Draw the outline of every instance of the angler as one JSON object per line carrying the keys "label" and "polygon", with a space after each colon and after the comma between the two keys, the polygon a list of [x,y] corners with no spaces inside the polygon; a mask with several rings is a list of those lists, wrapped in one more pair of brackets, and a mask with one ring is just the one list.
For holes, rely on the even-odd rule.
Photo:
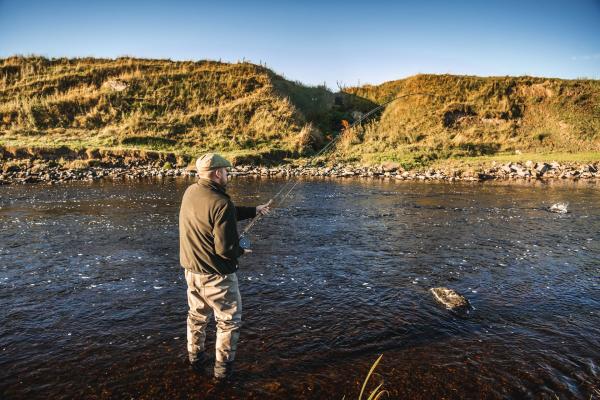
{"label": "angler", "polygon": [[238,258],[246,252],[251,252],[240,247],[237,226],[237,221],[263,215],[269,212],[269,204],[252,207],[236,207],[226,192],[230,163],[218,154],[209,153],[199,158],[196,163],[198,182],[188,187],[183,197],[179,217],[180,251],[180,262],[184,270],[187,286],[187,295],[189,307],[187,322],[187,346],[189,361],[196,370],[202,371],[209,364],[205,349],[206,329],[210,316],[214,313],[217,325],[216,352],[213,374],[216,379],[221,380],[231,376],[241,324],[242,305],[236,272],[238,268]]}

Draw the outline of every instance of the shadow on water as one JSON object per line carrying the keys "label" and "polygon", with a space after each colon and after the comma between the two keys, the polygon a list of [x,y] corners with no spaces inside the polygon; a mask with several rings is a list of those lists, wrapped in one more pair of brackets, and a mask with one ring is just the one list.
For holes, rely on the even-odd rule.
{"label": "shadow on water", "polygon": [[[2,398],[295,398],[356,398],[368,369],[380,353],[384,354],[376,379],[383,379],[391,398],[589,398],[599,386],[600,300],[597,295],[600,281],[600,206],[597,187],[585,185],[517,186],[508,185],[399,183],[371,180],[309,180],[301,182],[291,197],[251,232],[255,253],[242,259],[239,276],[244,306],[244,322],[237,359],[237,380],[222,388],[187,367],[185,345],[186,287],[178,260],[177,212],[182,193],[192,180],[163,181],[78,183],[61,186],[13,186],[0,189],[0,393]],[[236,202],[250,204],[262,203],[280,188],[279,180],[239,179],[231,183],[230,193]],[[468,297],[475,310],[462,319],[436,304],[427,289],[447,285]],[[545,208],[553,202],[570,202],[570,215],[549,214]],[[214,326],[210,327],[207,346],[214,347]]]}

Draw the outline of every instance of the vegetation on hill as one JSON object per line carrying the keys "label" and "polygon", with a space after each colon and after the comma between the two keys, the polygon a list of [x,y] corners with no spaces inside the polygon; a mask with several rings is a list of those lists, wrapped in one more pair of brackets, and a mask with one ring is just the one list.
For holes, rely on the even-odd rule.
{"label": "vegetation on hill", "polygon": [[0,138],[3,142],[36,145],[65,145],[78,147],[139,148],[195,153],[211,150],[230,152],[247,150],[253,152],[281,150],[299,155],[323,144],[322,131],[336,129],[335,119],[344,116],[344,109],[334,106],[334,95],[323,87],[310,88],[284,79],[266,68],[248,63],[230,64],[212,61],[186,62],[121,58],[115,60],[86,58],[80,59],[48,59],[40,57],[12,57],[0,61]]}
{"label": "vegetation on hill", "polygon": [[437,159],[500,154],[539,153],[572,153],[600,151],[600,80],[569,80],[523,77],[481,77],[442,75],[418,75],[413,77],[376,86],[366,86],[346,89],[349,93],[380,103],[406,93],[424,93],[424,95],[412,96],[397,100],[388,105],[380,118],[348,133],[338,148],[342,157],[365,160],[392,159],[417,163],[427,163]]}
{"label": "vegetation on hill", "polygon": [[213,61],[184,62],[127,58],[109,59],[48,59],[41,57],[12,57],[0,60],[0,146],[49,147],[66,146],[77,149],[135,149],[156,150],[192,155],[211,150],[224,152],[232,156],[264,155],[263,160],[272,157],[302,157],[320,149],[343,125],[342,120],[352,121],[378,104],[402,94],[427,93],[431,95],[410,96],[391,103],[373,119],[354,129],[345,131],[333,155],[346,161],[374,162],[394,160],[410,165],[423,165],[439,159],[521,152],[600,152],[600,81],[512,77],[485,78],[443,75],[420,75],[379,85],[349,88],[335,94],[325,87],[309,87],[287,80],[262,66],[245,63],[224,63]]}

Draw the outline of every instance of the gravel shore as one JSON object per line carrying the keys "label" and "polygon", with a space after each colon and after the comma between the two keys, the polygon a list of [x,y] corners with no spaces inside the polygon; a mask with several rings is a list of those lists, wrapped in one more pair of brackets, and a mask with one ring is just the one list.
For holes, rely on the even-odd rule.
{"label": "gravel shore", "polygon": [[[298,176],[327,177],[359,177],[388,178],[397,180],[430,181],[474,181],[497,180],[543,180],[558,179],[577,180],[581,179],[592,180],[600,178],[600,162],[580,164],[576,163],[560,163],[556,162],[544,163],[528,161],[522,163],[494,163],[490,166],[479,170],[456,168],[413,170],[406,171],[400,167],[387,165],[366,167],[339,164],[331,166],[307,167],[288,165],[272,167],[261,167],[245,165],[232,167],[231,176],[290,177]],[[144,164],[133,161],[127,164],[100,166],[89,166],[77,168],[68,168],[60,164],[38,160],[28,160],[20,163],[8,162],[0,163],[0,184],[46,183],[51,184],[73,181],[87,181],[103,179],[137,179],[155,177],[195,176],[195,171],[189,167],[166,167],[158,163]]]}

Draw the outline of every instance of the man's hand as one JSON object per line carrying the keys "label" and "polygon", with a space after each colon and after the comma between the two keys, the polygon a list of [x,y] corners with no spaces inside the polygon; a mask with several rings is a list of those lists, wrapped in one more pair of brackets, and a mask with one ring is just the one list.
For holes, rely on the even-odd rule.
{"label": "man's hand", "polygon": [[269,213],[270,211],[270,205],[272,202],[272,200],[269,200],[269,202],[265,204],[257,206],[256,207],[256,213],[262,216],[263,216]]}

